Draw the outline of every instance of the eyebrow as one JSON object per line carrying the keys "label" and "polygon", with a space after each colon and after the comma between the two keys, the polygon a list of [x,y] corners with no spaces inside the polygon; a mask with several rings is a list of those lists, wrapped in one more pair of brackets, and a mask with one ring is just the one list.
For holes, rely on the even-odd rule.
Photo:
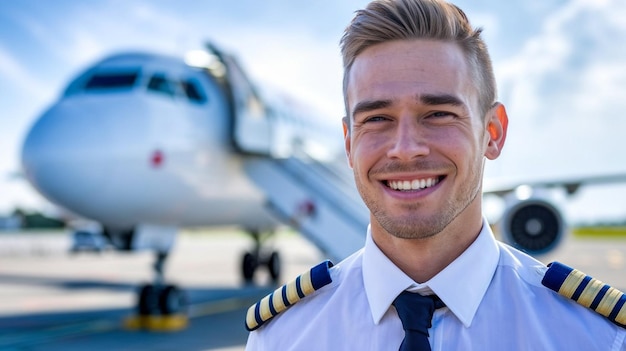
{"label": "eyebrow", "polygon": [[360,113],[368,112],[374,110],[388,107],[392,105],[392,100],[370,100],[368,101],[362,101],[356,104],[352,113],[352,117]]}
{"label": "eyebrow", "polygon": [[418,100],[427,105],[443,105],[462,106],[464,105],[463,101],[455,95],[447,94],[424,94],[426,95],[421,95],[417,97]]}

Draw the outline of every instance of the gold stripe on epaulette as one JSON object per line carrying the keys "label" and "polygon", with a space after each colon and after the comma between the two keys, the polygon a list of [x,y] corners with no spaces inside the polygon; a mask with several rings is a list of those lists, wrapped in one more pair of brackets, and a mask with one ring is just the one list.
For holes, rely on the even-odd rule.
{"label": "gold stripe on epaulette", "polygon": [[554,262],[549,265],[542,279],[542,284],[551,289],[566,297],[574,300],[581,305],[594,310],[608,319],[621,327],[626,328],[626,296],[619,290],[612,287],[577,270],[567,266],[559,262]]}
{"label": "gold stripe on epaulette", "polygon": [[600,291],[605,284],[600,281],[595,279],[591,279],[577,300],[580,304],[586,307],[590,307]]}
{"label": "gold stripe on epaulette", "polygon": [[571,299],[576,290],[585,277],[586,275],[581,272],[576,270],[572,270],[566,278],[558,292],[558,293],[567,297]]}
{"label": "gold stripe on epaulette", "polygon": [[292,281],[286,285],[286,294],[288,302],[289,303],[284,303],[287,305],[291,305],[299,301],[300,297],[298,295],[296,285],[296,281],[298,280],[293,280],[295,281]]}
{"label": "gold stripe on epaulette", "polygon": [[300,287],[304,295],[308,295],[314,292],[315,290],[312,283],[310,271],[301,276],[300,279]]}
{"label": "gold stripe on epaulette", "polygon": [[617,304],[622,294],[619,290],[610,287],[604,296],[601,300],[596,309],[597,312],[603,315],[608,316],[613,310]]}
{"label": "gold stripe on epaulette", "polygon": [[280,288],[277,289],[272,293],[263,298],[257,303],[248,309],[246,317],[246,328],[251,331],[257,329],[266,322],[300,300],[304,297],[313,293],[318,289],[332,282],[329,271],[333,264],[329,261],[325,261]]}
{"label": "gold stripe on epaulette", "polygon": [[272,299],[274,310],[277,311],[282,311],[287,308],[287,306],[284,301],[282,297],[282,291],[285,287],[281,287],[277,289],[271,295],[275,297]]}
{"label": "gold stripe on epaulette", "polygon": [[246,326],[250,329],[254,329],[258,327],[259,325],[255,317],[255,309],[256,305],[252,305],[248,310],[246,316]]}
{"label": "gold stripe on epaulette", "polygon": [[261,317],[262,320],[266,320],[272,317],[273,316],[272,314],[269,306],[270,298],[272,295],[268,295],[261,300],[259,304],[259,313]]}

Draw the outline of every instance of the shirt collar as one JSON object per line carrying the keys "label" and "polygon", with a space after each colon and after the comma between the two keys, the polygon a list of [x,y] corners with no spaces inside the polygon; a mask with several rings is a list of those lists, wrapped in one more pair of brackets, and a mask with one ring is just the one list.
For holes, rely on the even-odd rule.
{"label": "shirt collar", "polygon": [[422,292],[431,291],[438,295],[450,310],[466,327],[470,326],[478,308],[495,272],[499,258],[499,249],[488,223],[483,218],[483,227],[476,240],[454,261],[430,280],[421,284],[415,282],[391,262],[376,245],[371,236],[371,230],[368,226],[365,248],[363,255],[363,275],[364,285],[374,323],[378,324],[391,305],[395,298],[403,291],[408,289]]}

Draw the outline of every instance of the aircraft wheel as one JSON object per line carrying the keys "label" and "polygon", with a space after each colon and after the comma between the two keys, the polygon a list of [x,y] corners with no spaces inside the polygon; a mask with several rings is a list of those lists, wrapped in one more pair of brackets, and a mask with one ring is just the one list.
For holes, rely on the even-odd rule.
{"label": "aircraft wheel", "polygon": [[174,314],[182,312],[185,308],[187,304],[186,296],[182,290],[173,285],[167,285],[160,294],[159,299],[159,308],[162,314],[167,315]]}
{"label": "aircraft wheel", "polygon": [[142,286],[139,292],[138,311],[140,315],[151,315],[156,314],[159,310],[159,298],[157,290],[153,285],[146,285]]}
{"label": "aircraft wheel", "polygon": [[242,266],[242,271],[243,277],[244,279],[247,283],[252,282],[255,270],[256,270],[258,264],[257,261],[258,261],[256,257],[252,254],[250,252],[246,252],[244,256],[243,255]]}
{"label": "aircraft wheel", "polygon": [[281,261],[278,252],[274,251],[275,252],[272,252],[267,263],[268,269],[271,277],[274,282],[278,282],[280,277],[281,269]]}

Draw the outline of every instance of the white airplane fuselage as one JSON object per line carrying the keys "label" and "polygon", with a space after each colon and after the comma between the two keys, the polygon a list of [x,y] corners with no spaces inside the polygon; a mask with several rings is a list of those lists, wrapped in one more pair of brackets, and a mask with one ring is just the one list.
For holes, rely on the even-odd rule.
{"label": "white airplane fuselage", "polygon": [[252,184],[242,169],[243,158],[234,145],[232,138],[233,121],[227,96],[213,77],[204,70],[187,65],[182,60],[146,54],[124,54],[108,58],[89,69],[72,82],[61,99],[38,119],[28,134],[23,147],[23,167],[28,180],[49,200],[77,214],[96,221],[111,229],[131,229],[143,223],[179,227],[237,225],[254,231],[273,227],[276,223],[266,208],[263,194]]}

